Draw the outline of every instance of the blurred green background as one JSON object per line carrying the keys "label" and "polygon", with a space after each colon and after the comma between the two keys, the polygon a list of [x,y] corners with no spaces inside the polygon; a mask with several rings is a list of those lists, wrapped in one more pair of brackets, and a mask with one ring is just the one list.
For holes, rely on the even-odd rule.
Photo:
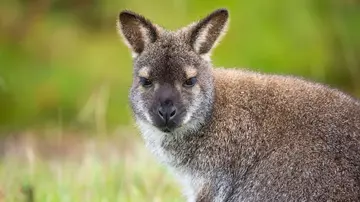
{"label": "blurred green background", "polygon": [[[60,170],[53,169],[53,165],[36,160],[35,146],[28,147],[17,142],[26,142],[19,138],[6,145],[0,141],[0,153],[8,154],[9,144],[22,149],[26,161],[15,161],[13,156],[7,161],[3,160],[0,166],[0,202],[3,194],[8,201],[17,200],[18,191],[13,194],[12,189],[25,180],[37,187],[41,187],[37,197],[39,201],[173,201],[180,196],[175,184],[151,158],[144,149],[133,125],[128,103],[128,90],[130,86],[132,69],[130,53],[117,34],[116,21],[119,11],[126,8],[140,13],[157,23],[170,29],[177,29],[203,17],[215,9],[225,7],[229,9],[231,18],[229,30],[222,42],[213,53],[213,62],[215,66],[235,67],[245,67],[264,72],[296,75],[337,87],[356,97],[360,97],[360,0],[274,0],[270,1],[254,0],[195,0],[155,0],[151,1],[129,0],[60,0],[0,0],[0,136],[9,137],[15,134],[30,134],[34,136],[44,133],[50,136],[50,141],[59,142],[67,135],[70,139],[81,134],[94,137],[121,137],[118,142],[120,157],[115,160],[108,161],[97,156],[99,150],[84,150],[91,163],[84,157],[89,169],[89,177],[77,184],[72,182],[72,176],[79,172],[77,167],[67,161],[60,160]],[[155,181],[165,178],[162,187]],[[89,192],[93,193],[92,200],[88,199]],[[106,181],[100,173],[107,173]],[[49,151],[55,151],[54,146],[49,146]],[[138,145],[142,146],[134,146],[129,149],[125,145]],[[62,146],[58,153],[65,153]],[[95,141],[95,145],[100,145],[99,141]],[[76,190],[82,190],[80,196]],[[72,144],[65,142],[66,147]]]}
{"label": "blurred green background", "polygon": [[214,65],[230,67],[247,67],[261,71],[302,76],[340,88],[355,95],[360,93],[360,0],[283,0],[265,1],[255,0],[219,1],[161,0],[150,1],[130,0],[126,1],[62,0],[5,0],[0,2],[0,125],[2,130],[17,130],[30,127],[51,127],[60,123],[65,127],[110,131],[119,126],[130,124],[131,116],[127,102],[127,95],[131,79],[131,58],[128,50],[117,35],[115,23],[119,11],[125,8],[131,9],[170,29],[176,29],[204,16],[216,8],[225,7],[229,9],[231,15],[230,28],[227,35],[213,54]]}

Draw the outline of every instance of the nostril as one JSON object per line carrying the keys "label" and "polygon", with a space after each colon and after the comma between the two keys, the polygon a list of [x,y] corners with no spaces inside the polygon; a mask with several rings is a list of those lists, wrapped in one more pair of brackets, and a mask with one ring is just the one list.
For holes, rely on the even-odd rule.
{"label": "nostril", "polygon": [[161,108],[158,110],[158,113],[162,119],[164,116],[164,115]]}
{"label": "nostril", "polygon": [[172,109],[170,114],[170,118],[173,118],[176,114],[176,108],[174,107],[172,108],[170,109]]}

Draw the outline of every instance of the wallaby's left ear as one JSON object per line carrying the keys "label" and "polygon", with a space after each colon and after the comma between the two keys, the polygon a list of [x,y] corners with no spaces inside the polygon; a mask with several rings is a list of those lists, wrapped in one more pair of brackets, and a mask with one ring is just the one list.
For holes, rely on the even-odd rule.
{"label": "wallaby's left ear", "polygon": [[191,30],[190,37],[190,44],[197,53],[201,55],[209,54],[211,50],[226,32],[229,14],[227,9],[219,9],[214,11],[206,17],[198,22]]}
{"label": "wallaby's left ear", "polygon": [[158,31],[154,24],[152,24],[149,20],[142,16],[138,14],[128,10],[123,10],[125,11],[120,12],[118,22],[118,28],[123,38],[127,45],[132,51],[135,56],[142,53],[147,44],[155,42],[158,37]]}

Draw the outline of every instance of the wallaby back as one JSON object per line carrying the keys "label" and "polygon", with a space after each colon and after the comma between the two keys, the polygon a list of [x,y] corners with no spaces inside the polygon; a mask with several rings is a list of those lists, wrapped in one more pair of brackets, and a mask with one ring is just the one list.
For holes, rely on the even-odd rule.
{"label": "wallaby back", "polygon": [[[298,201],[304,200],[309,201],[360,201],[360,103],[354,99],[336,90],[294,78],[278,76],[267,76],[249,72],[241,72],[229,70],[214,70],[216,87],[212,126],[207,129],[206,134],[216,134],[211,142],[218,142],[218,148],[212,144],[214,149],[204,145],[207,151],[215,151],[208,155],[225,161],[218,162],[222,168],[228,168],[231,176],[233,195],[229,195],[229,201]],[[222,128],[222,133],[217,133],[217,128]],[[208,167],[217,167],[215,163]],[[224,156],[217,156],[220,152]],[[230,159],[225,157],[239,157]]]}

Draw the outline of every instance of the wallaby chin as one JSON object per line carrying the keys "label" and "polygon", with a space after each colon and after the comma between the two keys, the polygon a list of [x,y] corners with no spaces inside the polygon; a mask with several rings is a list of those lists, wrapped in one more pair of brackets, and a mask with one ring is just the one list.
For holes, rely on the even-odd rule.
{"label": "wallaby chin", "polygon": [[268,75],[244,70],[213,68],[209,57],[213,49],[227,29],[229,15],[227,9],[218,9],[199,21],[177,31],[168,31],[140,15],[130,11],[120,12],[118,23],[120,34],[134,55],[133,66],[134,76],[130,94],[130,102],[140,131],[149,150],[172,171],[182,185],[188,201],[360,201],[360,101],[338,90],[330,88],[324,85],[289,76]]}

